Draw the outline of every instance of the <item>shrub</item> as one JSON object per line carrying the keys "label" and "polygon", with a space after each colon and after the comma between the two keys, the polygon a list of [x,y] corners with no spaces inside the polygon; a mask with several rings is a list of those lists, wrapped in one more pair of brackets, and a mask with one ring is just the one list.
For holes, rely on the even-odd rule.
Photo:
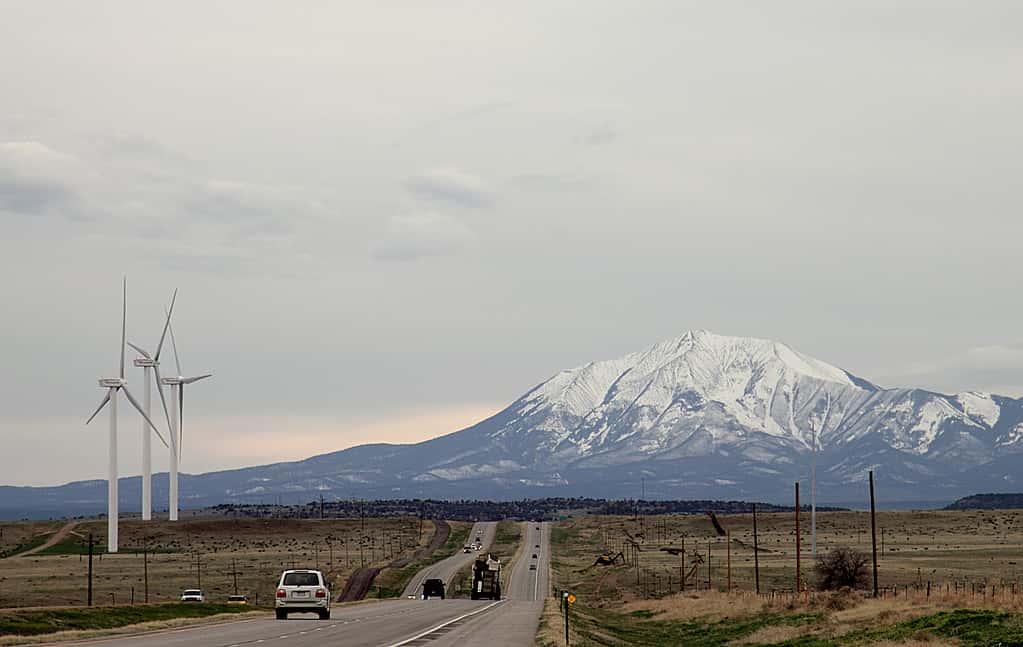
{"label": "shrub", "polygon": [[865,554],[847,547],[837,547],[828,553],[820,556],[817,561],[815,568],[817,575],[817,585],[820,590],[835,590],[843,587],[856,588],[866,586],[868,579],[867,565],[868,559]]}

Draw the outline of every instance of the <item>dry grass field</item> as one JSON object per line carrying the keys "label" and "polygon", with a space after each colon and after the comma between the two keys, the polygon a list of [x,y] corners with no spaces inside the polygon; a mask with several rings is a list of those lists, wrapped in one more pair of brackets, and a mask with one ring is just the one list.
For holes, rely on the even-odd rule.
{"label": "dry grass field", "polygon": [[[888,512],[878,513],[879,582],[885,597],[871,600],[869,591],[838,594],[815,591],[809,513],[801,515],[802,570],[805,593],[795,597],[796,551],[794,513],[758,514],[761,596],[754,595],[752,515],[717,515],[732,542],[718,535],[708,515],[677,515],[636,519],[629,517],[580,517],[556,525],[552,537],[555,588],[571,590],[577,597],[572,645],[729,645],[752,644],[795,645],[968,645],[1023,644],[1023,511],[958,511]],[[869,514],[856,512],[818,513],[818,552],[844,545],[870,554]],[[556,601],[548,603],[539,640],[544,645],[564,645],[563,617]],[[630,554],[629,563],[595,567],[594,560],[605,550]],[[660,549],[680,549],[685,541],[686,591],[680,592],[681,557]],[[729,544],[731,548],[731,594],[727,593],[729,580]],[[883,554],[880,540],[881,528],[885,528]],[[635,540],[639,551],[627,548]]]}
{"label": "dry grass field", "polygon": [[[416,549],[429,543],[434,530],[433,523],[425,522],[421,538],[417,519],[336,519],[314,520],[282,519],[187,519],[174,523],[163,521],[123,521],[120,527],[120,554],[104,555],[100,546],[94,559],[94,602],[128,604],[133,590],[136,604],[144,600],[145,572],[148,567],[149,602],[175,601],[185,588],[201,587],[207,592],[209,601],[223,601],[235,591],[235,577],[239,594],[248,595],[250,602],[270,603],[280,571],[287,568],[318,568],[329,572],[335,591],[339,593],[348,575],[361,565],[382,565],[400,556],[412,555]],[[105,538],[105,522],[83,522],[75,527],[75,535],[40,554],[0,558],[0,608],[33,606],[78,605],[85,604],[88,559],[83,556],[81,537],[91,532],[98,539]],[[0,523],[7,549],[60,527],[63,523]],[[143,556],[143,547],[148,547],[148,558]]]}
{"label": "dry grass field", "polygon": [[[1001,511],[894,511],[877,513],[879,584],[893,594],[895,587],[951,585],[983,587],[990,592],[992,586],[1020,589],[1023,572],[1023,510]],[[698,561],[696,572],[687,580],[687,588],[727,590],[729,549],[731,553],[731,577],[733,589],[754,590],[752,515],[718,515],[718,520],[731,539],[718,535],[707,515],[676,515],[635,519],[626,517],[587,517],[568,522],[572,532],[588,543],[596,542],[595,554],[606,544],[614,552],[625,550],[630,536],[639,544],[640,596],[644,582],[649,597],[668,593],[669,576],[672,591],[678,591],[682,559],[660,549],[685,547],[687,574]],[[758,532],[761,591],[795,589],[796,553],[794,513],[759,513]],[[817,515],[817,549],[820,554],[840,545],[871,554],[870,514],[863,512],[830,512]],[[803,512],[800,519],[802,580],[805,588],[813,588],[814,579],[809,513]],[[633,571],[628,578],[620,568],[614,579],[636,581],[635,561],[629,561]]]}

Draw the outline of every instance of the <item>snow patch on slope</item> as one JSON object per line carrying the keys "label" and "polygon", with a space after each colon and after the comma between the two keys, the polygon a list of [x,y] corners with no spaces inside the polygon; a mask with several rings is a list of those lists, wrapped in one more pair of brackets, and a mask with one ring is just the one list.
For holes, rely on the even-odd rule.
{"label": "snow patch on slope", "polygon": [[964,413],[990,427],[992,427],[998,422],[1001,412],[1001,408],[993,399],[989,394],[977,392],[966,392],[955,395],[956,399],[962,406]]}

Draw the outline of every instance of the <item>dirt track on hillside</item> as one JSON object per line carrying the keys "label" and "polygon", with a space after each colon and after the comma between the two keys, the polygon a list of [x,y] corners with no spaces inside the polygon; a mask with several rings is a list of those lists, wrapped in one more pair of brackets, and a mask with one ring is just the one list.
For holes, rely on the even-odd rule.
{"label": "dirt track on hillside", "polygon": [[442,548],[449,538],[451,530],[450,526],[446,521],[434,520],[435,531],[430,543],[418,551],[411,557],[407,557],[396,560],[383,567],[363,567],[355,570],[348,580],[338,600],[340,602],[349,602],[362,600],[368,592],[377,576],[385,568],[403,568],[414,561],[431,555]]}
{"label": "dirt track on hillside", "polygon": [[29,556],[40,552],[58,543],[66,538],[73,530],[77,526],[78,522],[69,522],[56,531],[48,540],[39,546],[13,556],[14,557],[20,557]]}

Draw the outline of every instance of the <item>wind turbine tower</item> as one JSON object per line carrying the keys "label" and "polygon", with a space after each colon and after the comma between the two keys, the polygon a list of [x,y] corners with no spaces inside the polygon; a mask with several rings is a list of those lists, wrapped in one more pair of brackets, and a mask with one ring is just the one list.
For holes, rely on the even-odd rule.
{"label": "wind turbine tower", "polygon": [[110,418],[108,454],[108,526],[107,551],[115,554],[118,550],[118,520],[119,516],[118,495],[117,432],[117,410],[118,392],[123,391],[128,400],[143,417],[151,428],[160,436],[155,426],[127,388],[127,382],[124,377],[125,361],[126,290],[126,278],[122,285],[122,327],[119,376],[112,378],[99,378],[99,386],[108,390],[100,404],[86,422],[87,426],[106,405],[110,403]]}
{"label": "wind turbine tower", "polygon": [[[170,434],[173,435],[173,427],[170,422],[170,418],[159,371],[160,357],[176,299],[177,290],[175,290],[172,299],[163,330],[155,353],[151,354],[135,344],[128,342],[130,346],[141,355],[133,361],[135,366],[143,368],[144,376],[144,402],[146,415],[151,417],[151,370],[155,374],[158,392],[162,403]],[[151,455],[151,436],[149,426],[144,420],[142,430],[142,520],[152,520],[152,478]],[[166,441],[161,440],[167,446]]]}
{"label": "wind turbine tower", "polygon": [[169,520],[174,521],[178,520],[178,465],[181,453],[183,422],[183,404],[184,386],[212,376],[212,374],[207,374],[191,377],[183,377],[172,326],[169,323],[168,316],[168,324],[178,375],[161,379],[162,384],[171,387],[171,405],[170,409],[171,437],[169,480]]}

